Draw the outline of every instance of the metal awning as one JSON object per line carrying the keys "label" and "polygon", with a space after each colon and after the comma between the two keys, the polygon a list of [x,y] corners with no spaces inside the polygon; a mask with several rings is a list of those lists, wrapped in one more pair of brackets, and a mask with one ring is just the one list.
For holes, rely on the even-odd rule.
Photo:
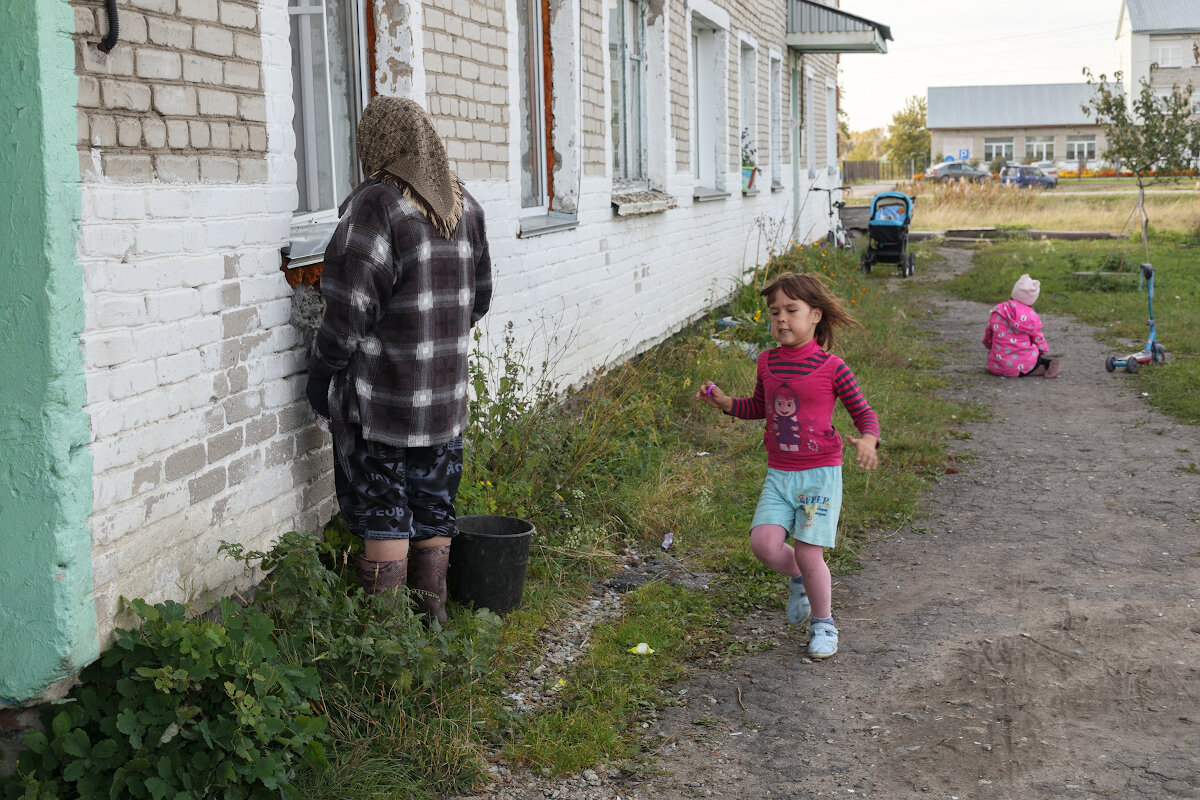
{"label": "metal awning", "polygon": [[807,53],[887,53],[886,42],[892,38],[889,27],[812,0],[787,0],[787,24],[786,43],[791,50]]}

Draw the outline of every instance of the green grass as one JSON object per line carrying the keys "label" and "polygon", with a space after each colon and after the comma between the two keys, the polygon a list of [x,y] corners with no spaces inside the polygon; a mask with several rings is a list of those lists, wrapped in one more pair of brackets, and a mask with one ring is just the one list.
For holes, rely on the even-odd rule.
{"label": "green grass", "polygon": [[[1016,278],[1025,271],[1042,281],[1038,310],[1070,314],[1082,321],[1102,328],[1104,342],[1117,354],[1140,350],[1147,338],[1148,305],[1146,291],[1138,291],[1138,264],[1146,255],[1140,243],[1046,241],[1022,242],[1013,240],[977,249],[973,269],[944,286],[962,297],[989,303],[1007,297]],[[1194,391],[1200,383],[1200,249],[1189,237],[1165,234],[1151,237],[1150,261],[1155,267],[1154,310],[1158,341],[1166,347],[1170,356],[1164,366],[1144,366],[1135,376],[1120,374],[1113,379],[1134,381],[1152,404],[1182,422],[1200,424],[1200,395]],[[1104,369],[1103,362],[1080,367]],[[1098,275],[1081,275],[1077,273],[1118,273]]]}

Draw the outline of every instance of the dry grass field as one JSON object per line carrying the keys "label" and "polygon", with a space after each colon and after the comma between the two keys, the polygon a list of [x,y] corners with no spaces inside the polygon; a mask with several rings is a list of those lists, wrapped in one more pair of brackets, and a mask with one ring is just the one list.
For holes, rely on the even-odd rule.
{"label": "dry grass field", "polygon": [[[1121,232],[1130,221],[1136,202],[1136,194],[1071,193],[1070,185],[1063,183],[1055,190],[1013,189],[994,182],[982,185],[965,183],[947,184],[909,183],[898,185],[896,189],[916,197],[912,226],[914,230],[942,230],[973,227],[995,227],[1021,229]],[[1200,185],[1189,191],[1147,192],[1146,207],[1151,226],[1155,231],[1193,234],[1200,230]]]}

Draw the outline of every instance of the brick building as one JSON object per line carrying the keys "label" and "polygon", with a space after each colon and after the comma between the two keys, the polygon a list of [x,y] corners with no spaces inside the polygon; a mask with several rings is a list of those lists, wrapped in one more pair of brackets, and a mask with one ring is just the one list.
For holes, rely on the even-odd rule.
{"label": "brick building", "polygon": [[1094,93],[1086,83],[988,86],[929,87],[927,91],[927,124],[931,137],[931,156],[936,161],[946,157],[988,165],[996,161],[1030,163],[1046,160],[1060,162],[1065,166],[1077,167],[1082,156],[1091,168],[1097,168],[1108,146],[1102,127],[1081,110]]}
{"label": "brick building", "polygon": [[[836,186],[836,53],[884,49],[888,29],[808,0],[476,0],[117,0],[119,41],[107,53],[100,45],[115,31],[103,0],[38,0],[10,7],[1,33],[0,100],[7,125],[0,165],[10,188],[4,207],[9,242],[0,307],[7,324],[0,356],[0,526],[0,640],[20,645],[0,649],[0,707],[50,695],[105,646],[118,619],[119,597],[209,599],[250,581],[216,551],[222,539],[263,547],[289,529],[317,529],[334,510],[328,438],[315,427],[304,399],[306,268],[318,262],[341,200],[358,179],[352,136],[359,112],[374,91],[414,97],[432,112],[458,173],[486,209],[496,278],[494,307],[483,327],[490,342],[509,324],[526,352],[561,351],[556,378],[569,384],[662,340],[726,296],[758,254],[826,233],[825,206],[809,188]],[[742,191],[742,137],[758,151],[756,183]]]}

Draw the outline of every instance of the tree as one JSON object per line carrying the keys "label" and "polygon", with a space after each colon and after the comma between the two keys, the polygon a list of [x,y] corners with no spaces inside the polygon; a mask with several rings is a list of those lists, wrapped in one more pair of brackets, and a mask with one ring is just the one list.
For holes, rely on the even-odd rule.
{"label": "tree", "polygon": [[906,101],[904,108],[894,114],[883,146],[890,162],[906,165],[910,160],[918,164],[924,164],[928,158],[931,144],[930,133],[926,126],[927,105],[925,97],[913,96]]}
{"label": "tree", "polygon": [[851,132],[849,140],[849,151],[845,157],[849,161],[878,161],[882,151],[882,145],[884,138],[884,130],[880,128],[873,128],[865,131]]}
{"label": "tree", "polygon": [[1200,122],[1191,118],[1192,85],[1181,88],[1174,84],[1168,93],[1159,95],[1147,80],[1141,78],[1139,91],[1136,96],[1127,100],[1121,88],[1123,75],[1120,71],[1115,72],[1111,84],[1103,73],[1096,79],[1087,67],[1082,71],[1095,94],[1081,109],[1086,116],[1094,116],[1104,131],[1108,146],[1105,157],[1122,165],[1134,173],[1139,190],[1135,213],[1140,213],[1142,238],[1145,247],[1148,223],[1144,202],[1145,178],[1160,171],[1178,171],[1188,168],[1200,152]]}
{"label": "tree", "polygon": [[839,85],[838,90],[837,124],[840,144],[839,150],[843,153],[842,158],[852,145],[852,133],[849,124],[848,113],[842,104],[844,97],[844,89]]}

